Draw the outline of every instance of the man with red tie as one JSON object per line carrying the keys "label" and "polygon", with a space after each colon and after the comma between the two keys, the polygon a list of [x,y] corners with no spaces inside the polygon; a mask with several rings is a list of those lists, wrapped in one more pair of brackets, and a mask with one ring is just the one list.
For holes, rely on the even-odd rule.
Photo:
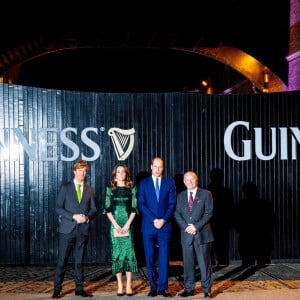
{"label": "man with red tie", "polygon": [[196,173],[192,171],[189,171],[184,174],[184,183],[187,189],[186,191],[183,191],[177,195],[177,202],[174,217],[180,228],[181,236],[181,241],[183,257],[184,271],[184,283],[185,287],[183,292],[179,294],[182,297],[194,296],[195,280],[195,265],[196,267],[195,256],[196,256],[200,270],[201,278],[201,285],[204,292],[204,298],[211,298],[211,289],[213,281],[213,273],[211,259],[211,247],[214,240],[214,236],[211,228],[210,221],[213,215],[213,199],[210,191],[203,189],[198,186],[198,177]]}

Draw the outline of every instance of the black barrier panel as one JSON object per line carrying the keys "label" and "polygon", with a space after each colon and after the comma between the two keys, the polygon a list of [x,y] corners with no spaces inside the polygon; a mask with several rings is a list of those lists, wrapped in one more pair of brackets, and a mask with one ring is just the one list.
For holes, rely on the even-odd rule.
{"label": "black barrier panel", "polygon": [[[73,178],[72,166],[76,159],[86,159],[90,166],[87,181],[95,187],[99,211],[92,224],[92,231],[86,258],[86,263],[107,263],[110,259],[110,247],[108,235],[108,222],[105,215],[101,214],[106,186],[109,180],[113,166],[119,162],[126,162],[136,182],[143,173],[150,171],[150,159],[158,154],[165,159],[165,175],[178,179],[185,170],[193,170],[198,173],[201,187],[210,184],[210,171],[216,167],[224,173],[223,184],[231,189],[233,196],[233,207],[230,213],[229,252],[230,260],[240,260],[241,221],[246,219],[254,244],[262,243],[261,232],[266,232],[272,260],[296,260],[300,259],[299,242],[299,173],[300,149],[299,92],[246,95],[208,95],[196,93],[98,93],[52,90],[4,84],[0,84],[0,206],[1,228],[0,264],[51,264],[57,261],[57,219],[54,212],[56,197],[61,183]],[[243,197],[242,186],[247,181],[253,182],[258,189],[259,195],[263,201],[243,210],[239,205]],[[180,247],[178,233],[174,222],[174,233],[171,258],[180,258]],[[135,227],[137,253],[141,261],[143,254],[140,242],[139,217],[136,218]],[[182,183],[179,178],[176,188],[181,189]]]}

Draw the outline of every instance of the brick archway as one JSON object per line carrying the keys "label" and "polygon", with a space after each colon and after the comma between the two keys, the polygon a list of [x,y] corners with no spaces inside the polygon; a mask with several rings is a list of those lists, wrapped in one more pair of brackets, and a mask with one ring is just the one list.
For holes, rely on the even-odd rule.
{"label": "brick archway", "polygon": [[[87,41],[83,44],[80,39],[69,39],[56,41],[34,40],[30,41],[12,49],[5,54],[0,55],[0,76],[2,76],[2,81],[8,83],[14,83],[18,84],[18,77],[21,65],[26,62],[52,53],[68,49],[91,48],[117,48],[124,47],[129,49],[134,47],[136,49],[140,47],[145,49],[145,45],[139,41],[129,45],[124,45],[124,41],[120,37],[119,41],[110,42],[96,43],[93,41]],[[198,47],[186,48],[173,46],[171,43],[161,47],[179,51],[192,52],[202,56],[205,56],[229,66],[241,74],[255,85],[261,92],[264,87],[263,76],[264,72],[268,73],[269,80],[268,87],[268,92],[277,92],[286,91],[287,87],[281,79],[268,68],[253,57],[246,53],[236,48],[230,47]],[[147,49],[156,49],[158,48],[148,44]]]}

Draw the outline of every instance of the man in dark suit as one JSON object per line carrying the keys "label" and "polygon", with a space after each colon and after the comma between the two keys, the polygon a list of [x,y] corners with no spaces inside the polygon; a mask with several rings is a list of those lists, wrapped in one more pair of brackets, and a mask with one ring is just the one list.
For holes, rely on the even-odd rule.
{"label": "man in dark suit", "polygon": [[[160,295],[164,297],[170,297],[171,295],[167,292],[168,286],[168,274],[171,232],[171,227],[170,220],[175,208],[176,202],[176,193],[174,179],[163,177],[164,165],[163,159],[159,157],[155,157],[152,161],[151,166],[152,176],[150,176],[140,182],[138,190],[138,208],[142,215],[141,230],[143,236],[144,250],[148,276],[150,284],[150,291],[147,296],[153,297]],[[159,272],[157,272],[156,265],[157,251],[158,253],[158,268]],[[158,185],[157,190],[157,194],[156,191],[156,185]]]}
{"label": "man in dark suit", "polygon": [[95,201],[95,192],[93,187],[84,182],[88,169],[88,165],[86,161],[81,160],[76,162],[73,167],[74,179],[71,181],[62,185],[58,195],[55,209],[58,216],[59,225],[58,229],[59,235],[58,259],[55,271],[54,282],[54,292],[52,298],[60,298],[60,294],[68,260],[72,250],[74,248],[75,271],[74,270],[75,282],[75,295],[85,297],[92,297],[83,288],[83,276],[82,263],[88,240],[90,228],[90,222],[97,212]]}
{"label": "man in dark suit", "polygon": [[213,215],[213,201],[211,192],[207,190],[198,187],[198,177],[196,173],[191,171],[189,171],[184,174],[184,183],[188,190],[180,192],[177,196],[177,202],[174,217],[180,227],[184,269],[184,283],[185,287],[183,292],[178,295],[185,297],[194,295],[195,281],[195,256],[196,256],[200,270],[201,280],[201,285],[204,292],[204,298],[211,298],[211,289],[213,281],[213,273],[211,259],[211,248],[214,238],[210,223],[210,221]]}

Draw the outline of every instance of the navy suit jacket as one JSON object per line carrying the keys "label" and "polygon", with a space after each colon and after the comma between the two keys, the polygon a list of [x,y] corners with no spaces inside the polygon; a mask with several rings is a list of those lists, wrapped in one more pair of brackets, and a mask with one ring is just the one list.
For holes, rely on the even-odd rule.
{"label": "navy suit jacket", "polygon": [[[78,223],[74,220],[72,218],[74,214],[83,214],[89,218],[89,222],[94,217],[97,211],[95,200],[96,199],[95,194],[94,188],[89,185],[85,182],[84,184],[81,202],[79,203],[77,197],[76,189],[73,181],[71,181],[62,185],[59,192],[57,199],[56,206],[55,210],[58,216],[59,224],[58,231],[65,234],[70,233],[74,229],[77,224]],[[89,232],[90,222],[81,224],[83,233],[87,235]]]}
{"label": "navy suit jacket", "polygon": [[[207,243],[214,241],[214,237],[212,229],[210,224],[210,220],[213,215],[213,199],[210,191],[204,189],[198,188],[195,197],[192,212],[189,211],[188,200],[188,194],[187,190],[183,191],[177,195],[177,201],[176,208],[174,213],[174,217],[180,228],[181,234],[181,241],[182,245],[188,245],[193,243],[194,239],[199,241],[201,245]],[[188,224],[193,224],[197,229],[197,233],[194,235],[188,234],[185,230]]]}
{"label": "navy suit jacket", "polygon": [[151,175],[141,181],[139,185],[138,192],[138,208],[142,215],[142,222],[141,231],[145,233],[152,234],[158,232],[153,223],[155,219],[164,219],[166,223],[160,230],[166,231],[170,230],[170,219],[174,211],[176,203],[176,194],[175,185],[173,179],[169,178],[162,177],[161,182],[159,196],[159,203],[157,200],[153,180]]}

